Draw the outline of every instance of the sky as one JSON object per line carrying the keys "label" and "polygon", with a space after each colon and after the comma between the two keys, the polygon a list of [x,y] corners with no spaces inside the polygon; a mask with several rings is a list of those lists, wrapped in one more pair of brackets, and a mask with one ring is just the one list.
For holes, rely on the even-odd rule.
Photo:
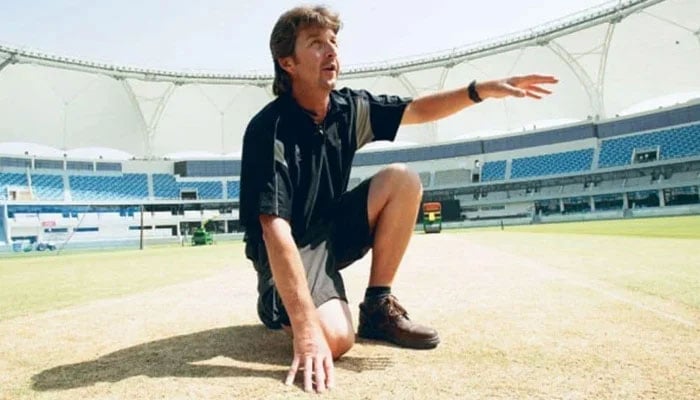
{"label": "sky", "polygon": [[[286,10],[303,2],[284,0],[204,0],[200,1],[184,0],[124,0],[119,2],[102,0],[44,0],[22,1],[2,0],[0,7],[3,22],[0,26],[0,44],[93,61],[155,69],[233,73],[272,72],[268,43],[270,31],[279,15]],[[351,1],[329,0],[322,2],[340,13],[344,25],[339,35],[340,55],[343,65],[352,66],[414,56],[463,46],[534,27],[570,14],[611,2],[607,0],[542,0],[535,2],[511,0],[487,0],[483,1],[435,0],[426,1],[400,0]]]}

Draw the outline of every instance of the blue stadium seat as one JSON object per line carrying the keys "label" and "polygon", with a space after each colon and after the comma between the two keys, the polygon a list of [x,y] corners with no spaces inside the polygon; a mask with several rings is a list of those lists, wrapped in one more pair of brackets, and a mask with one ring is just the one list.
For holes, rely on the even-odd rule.
{"label": "blue stadium seat", "polygon": [[199,180],[195,181],[191,180],[178,182],[174,175],[166,174],[153,174],[154,195],[155,199],[162,200],[173,200],[180,199],[181,190],[196,190],[198,199],[210,200],[223,199],[223,184],[219,181],[215,181]]}
{"label": "blue stadium seat", "polygon": [[631,164],[633,153],[635,149],[659,147],[659,160],[670,159],[700,155],[700,125],[693,125],[683,127],[661,130],[654,132],[602,140],[598,167],[603,168],[622,166]]}
{"label": "blue stadium seat", "polygon": [[123,200],[146,199],[148,198],[147,174],[124,174],[120,176],[80,175],[73,175],[69,176],[69,181],[73,200],[82,201],[100,201]]}
{"label": "blue stadium seat", "polygon": [[594,149],[579,150],[528,157],[513,159],[511,174],[512,179],[531,177],[555,175],[591,170]]}
{"label": "blue stadium seat", "polygon": [[34,196],[37,200],[64,200],[64,192],[63,177],[60,175],[31,174],[32,187]]}
{"label": "blue stadium seat", "polygon": [[3,221],[3,217],[0,217],[0,244],[4,244],[6,242],[4,222]]}
{"label": "blue stadium seat", "polygon": [[483,165],[481,171],[481,181],[483,182],[505,180],[506,166],[506,160],[487,162]]}
{"label": "blue stadium seat", "polygon": [[227,196],[229,200],[235,200],[239,199],[240,195],[240,181],[227,181]]}
{"label": "blue stadium seat", "polygon": [[28,183],[26,174],[22,173],[0,173],[0,200],[7,200],[7,187],[21,187],[28,190]]}

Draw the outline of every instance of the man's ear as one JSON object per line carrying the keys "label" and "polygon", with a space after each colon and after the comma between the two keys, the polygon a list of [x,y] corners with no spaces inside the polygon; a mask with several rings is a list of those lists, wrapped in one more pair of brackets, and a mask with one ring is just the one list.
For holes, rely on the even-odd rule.
{"label": "man's ear", "polygon": [[295,65],[294,60],[292,56],[286,56],[288,57],[284,57],[278,58],[278,62],[281,68],[289,74],[291,75],[293,73]]}

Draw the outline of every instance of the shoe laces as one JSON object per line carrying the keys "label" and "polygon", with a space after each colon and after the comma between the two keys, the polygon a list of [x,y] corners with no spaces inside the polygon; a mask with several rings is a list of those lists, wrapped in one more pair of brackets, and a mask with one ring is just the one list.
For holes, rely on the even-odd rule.
{"label": "shoe laces", "polygon": [[389,316],[394,317],[404,317],[408,320],[408,314],[406,310],[398,303],[398,299],[393,295],[389,294],[386,298],[385,303],[387,308],[387,312]]}

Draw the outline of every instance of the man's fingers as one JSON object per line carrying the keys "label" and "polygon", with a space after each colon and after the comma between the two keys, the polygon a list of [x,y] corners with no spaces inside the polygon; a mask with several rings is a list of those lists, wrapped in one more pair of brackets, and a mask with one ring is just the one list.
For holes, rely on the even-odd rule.
{"label": "man's fingers", "polygon": [[506,88],[510,95],[513,96],[518,97],[522,97],[526,96],[526,91],[512,85],[506,85]]}
{"label": "man's fingers", "polygon": [[558,79],[556,77],[547,75],[530,75],[522,77],[521,78],[521,82],[526,82],[530,84],[548,83],[552,84],[554,83],[558,83]]}
{"label": "man's fingers", "polygon": [[514,86],[519,87],[525,87],[534,85],[545,84],[553,84],[558,83],[558,79],[552,76],[538,75],[529,75],[525,76],[519,76],[508,79],[508,83]]}
{"label": "man's fingers", "polygon": [[527,91],[540,93],[545,94],[551,94],[552,92],[548,90],[535,85],[530,85],[525,88]]}
{"label": "man's fingers", "polygon": [[293,384],[298,370],[299,364],[300,361],[298,356],[295,355],[291,366],[285,381],[286,386],[287,385],[291,385]]}
{"label": "man's fingers", "polygon": [[320,393],[325,392],[326,386],[326,376],[322,358],[319,357],[315,359],[314,365],[315,381],[316,387],[316,391]]}
{"label": "man's fingers", "polygon": [[323,364],[326,376],[326,385],[328,389],[332,389],[335,385],[334,368],[333,361],[331,357],[327,357],[329,358],[325,358]]}
{"label": "man's fingers", "polygon": [[542,97],[533,93],[529,91],[527,91],[526,94],[529,97],[536,99],[541,99]]}
{"label": "man's fingers", "polygon": [[313,358],[309,356],[305,358],[304,371],[304,390],[307,392],[312,392],[313,390],[312,380],[313,370]]}

